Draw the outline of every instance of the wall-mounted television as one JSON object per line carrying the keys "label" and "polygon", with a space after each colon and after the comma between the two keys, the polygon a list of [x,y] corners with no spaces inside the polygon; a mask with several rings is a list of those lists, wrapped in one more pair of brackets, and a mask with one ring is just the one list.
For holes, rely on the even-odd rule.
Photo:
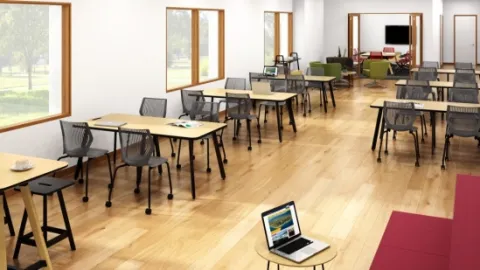
{"label": "wall-mounted television", "polygon": [[409,25],[386,25],[385,28],[385,42],[386,44],[397,45],[409,45],[410,27]]}

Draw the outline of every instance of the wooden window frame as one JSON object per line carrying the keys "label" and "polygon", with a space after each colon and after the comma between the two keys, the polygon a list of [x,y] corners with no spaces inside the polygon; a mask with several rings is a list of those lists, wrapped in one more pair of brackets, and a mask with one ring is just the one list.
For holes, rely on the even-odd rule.
{"label": "wooden window frame", "polygon": [[[275,56],[280,54],[280,41],[281,37],[280,22],[280,14],[288,14],[288,53],[290,56],[293,51],[294,53],[293,44],[293,12],[271,11],[265,11],[264,14],[267,13],[273,13],[274,15],[274,58]],[[265,23],[265,15],[264,17],[264,25]],[[264,45],[264,51],[265,49],[265,43]],[[264,61],[265,63],[265,58]],[[272,61],[274,60],[273,58]]]}
{"label": "wooden window frame", "polygon": [[[167,62],[166,60],[165,79],[166,92],[172,92],[186,88],[201,85],[225,79],[225,13],[224,9],[193,8],[183,7],[166,7],[166,15],[165,22],[166,32],[165,47],[166,59],[168,59],[168,40],[167,42],[168,34],[168,10],[188,10],[192,12],[192,27],[191,31],[192,39],[192,50],[191,77],[192,79],[191,84],[189,84],[168,89],[168,71]],[[200,57],[200,39],[199,30],[200,26],[199,19],[199,11],[217,11],[219,23],[218,28],[218,46],[219,50],[218,53],[218,65],[219,69],[217,78],[212,79],[205,81],[200,81],[199,75]]]}
{"label": "wooden window frame", "polygon": [[61,6],[62,10],[62,45],[61,43],[62,51],[62,61],[61,59],[62,67],[62,95],[61,99],[62,103],[62,112],[58,114],[48,116],[3,127],[0,127],[0,133],[35,125],[64,118],[71,116],[71,3],[55,2],[42,2],[32,1],[10,0],[0,0],[0,4],[12,4],[35,5]]}

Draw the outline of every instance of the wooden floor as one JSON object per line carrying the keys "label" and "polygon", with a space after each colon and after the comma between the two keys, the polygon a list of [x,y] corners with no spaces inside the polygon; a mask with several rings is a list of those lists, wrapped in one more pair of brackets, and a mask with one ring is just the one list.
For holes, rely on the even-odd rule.
{"label": "wooden floor", "polygon": [[[196,160],[197,200],[191,201],[189,174],[186,151],[182,151],[183,170],[176,170],[171,160],[175,199],[167,201],[168,184],[167,177],[155,175],[153,190],[153,212],[151,216],[145,216],[147,186],[143,184],[141,194],[134,194],[135,169],[120,169],[111,209],[104,208],[107,195],[107,167],[94,168],[91,173],[91,194],[89,203],[82,203],[82,187],[79,183],[64,192],[77,247],[76,252],[70,252],[67,240],[49,249],[55,269],[264,269],[267,263],[254,252],[255,240],[265,240],[260,225],[260,212],[293,199],[297,204],[301,227],[304,233],[312,232],[330,237],[339,247],[337,259],[326,265],[328,270],[368,269],[392,211],[397,210],[441,217],[452,217],[455,176],[460,173],[480,175],[480,153],[474,140],[454,138],[452,142],[451,159],[445,172],[440,169],[445,123],[438,118],[436,154],[432,156],[429,135],[421,146],[420,168],[414,166],[414,145],[410,134],[399,134],[397,141],[390,143],[390,153],[380,165],[376,159],[377,153],[370,149],[377,111],[369,108],[369,104],[378,97],[395,97],[394,81],[381,82],[389,86],[384,89],[370,89],[363,87],[367,80],[355,80],[355,87],[336,90],[337,110],[332,109],[330,102],[327,115],[319,106],[319,96],[317,91],[312,92],[313,111],[304,119],[300,109],[296,117],[298,133],[293,133],[285,118],[284,143],[278,143],[274,113],[269,113],[267,125],[262,126],[263,143],[258,146],[254,135],[253,151],[247,151],[246,127],[242,127],[240,140],[232,141],[232,124],[225,137],[226,147],[229,162],[226,166],[227,179],[223,182],[215,165],[211,174],[206,174],[206,147],[195,143]],[[23,205],[18,194],[8,198],[16,229],[18,232]],[[63,226],[57,198],[53,196],[50,200],[49,220],[51,225]],[[20,265],[24,266],[36,259],[36,249],[24,246],[20,255]],[[9,250],[12,257],[15,238],[10,238]],[[168,143],[162,143],[163,154],[168,155]],[[41,217],[40,202],[36,197],[36,204]]]}

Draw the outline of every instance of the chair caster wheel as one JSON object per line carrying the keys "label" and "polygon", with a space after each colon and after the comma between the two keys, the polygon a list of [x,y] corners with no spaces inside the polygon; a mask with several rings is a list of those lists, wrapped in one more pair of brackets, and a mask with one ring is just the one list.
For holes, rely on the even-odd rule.
{"label": "chair caster wheel", "polygon": [[82,200],[84,202],[88,202],[89,200],[89,198],[87,197],[83,197]]}
{"label": "chair caster wheel", "polygon": [[139,188],[135,188],[134,191],[135,194],[139,194],[140,193],[140,189]]}
{"label": "chair caster wheel", "polygon": [[83,184],[84,182],[85,181],[81,178],[76,181],[80,184]]}
{"label": "chair caster wheel", "polygon": [[447,157],[446,156],[445,161],[449,161],[449,158]]}
{"label": "chair caster wheel", "polygon": [[177,164],[176,167],[177,169],[181,169],[181,165],[179,164]]}
{"label": "chair caster wheel", "polygon": [[171,153],[171,157],[176,157],[176,153]]}
{"label": "chair caster wheel", "polygon": [[416,162],[415,165],[416,167],[420,167],[420,166],[419,162]]}
{"label": "chair caster wheel", "polygon": [[306,117],[306,114],[304,112],[303,117]]}
{"label": "chair caster wheel", "polygon": [[173,140],[172,138],[173,142],[174,142],[178,141],[177,140],[175,137]]}
{"label": "chair caster wheel", "polygon": [[237,138],[235,137],[231,138],[235,141]]}
{"label": "chair caster wheel", "polygon": [[257,124],[257,128],[260,128],[260,126],[261,125]]}
{"label": "chair caster wheel", "polygon": [[194,156],[193,154],[192,159],[195,160],[195,155]]}
{"label": "chair caster wheel", "polygon": [[110,189],[112,188],[112,184],[108,184],[107,186],[109,190]]}
{"label": "chair caster wheel", "polygon": [[200,142],[200,145],[204,145],[205,144],[203,140]]}
{"label": "chair caster wheel", "polygon": [[381,158],[377,158],[377,162],[380,163],[381,163],[382,159],[381,161]]}
{"label": "chair caster wheel", "polygon": [[174,195],[172,194],[168,194],[167,197],[168,200],[172,200],[174,197]]}
{"label": "chair caster wheel", "polygon": [[423,143],[425,143],[425,140],[423,139],[420,141]]}
{"label": "chair caster wheel", "polygon": [[147,215],[151,215],[151,211],[152,212],[150,208],[148,208],[145,210],[145,214]]}
{"label": "chair caster wheel", "polygon": [[283,126],[280,127],[282,131],[284,128]]}
{"label": "chair caster wheel", "polygon": [[267,123],[269,121],[265,120],[264,119],[264,123]]}
{"label": "chair caster wheel", "polygon": [[444,170],[446,169],[446,166],[445,165],[441,165],[441,169]]}
{"label": "chair caster wheel", "polygon": [[313,111],[310,110],[307,112],[311,113]]}
{"label": "chair caster wheel", "polygon": [[260,144],[263,142],[260,140],[256,141]]}
{"label": "chair caster wheel", "polygon": [[113,205],[112,204],[111,201],[107,201],[105,204],[106,207],[109,208]]}
{"label": "chair caster wheel", "polygon": [[223,161],[224,164],[227,164],[228,162],[227,158],[226,160],[225,158]]}
{"label": "chair caster wheel", "polygon": [[207,168],[206,172],[209,173],[211,173],[212,169],[211,171],[211,168]]}
{"label": "chair caster wheel", "polygon": [[384,154],[387,155],[388,155],[388,151],[384,151]]}
{"label": "chair caster wheel", "polygon": [[248,148],[248,151],[251,151],[252,149],[252,147],[250,145]]}

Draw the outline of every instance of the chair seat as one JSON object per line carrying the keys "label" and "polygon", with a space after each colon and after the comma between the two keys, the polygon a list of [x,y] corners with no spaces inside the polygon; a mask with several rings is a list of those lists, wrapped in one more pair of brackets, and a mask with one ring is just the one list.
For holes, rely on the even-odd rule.
{"label": "chair seat", "polygon": [[76,157],[81,158],[79,157],[97,158],[104,155],[108,153],[108,150],[103,149],[91,148],[89,148],[86,152],[85,149],[79,148],[71,151],[68,151],[66,154],[71,157]]}
{"label": "chair seat", "polygon": [[157,167],[168,162],[169,161],[165,158],[161,157],[152,156],[148,162],[148,166],[151,168]]}
{"label": "chair seat", "polygon": [[[42,177],[37,179],[30,182],[29,183],[29,187],[32,193],[32,194],[39,195],[50,195],[54,193],[70,186],[74,185],[75,182],[72,180],[68,180],[51,177]],[[19,187],[16,187],[15,190],[20,191]]]}
{"label": "chair seat", "polygon": [[399,132],[410,131],[414,132],[417,131],[417,127],[413,126],[415,127],[402,127],[390,128],[391,130]]}
{"label": "chair seat", "polygon": [[[262,102],[258,105],[269,106],[275,106],[276,104],[275,102],[269,101],[266,101]],[[279,102],[278,105],[281,106],[285,106],[286,104],[286,102]]]}

